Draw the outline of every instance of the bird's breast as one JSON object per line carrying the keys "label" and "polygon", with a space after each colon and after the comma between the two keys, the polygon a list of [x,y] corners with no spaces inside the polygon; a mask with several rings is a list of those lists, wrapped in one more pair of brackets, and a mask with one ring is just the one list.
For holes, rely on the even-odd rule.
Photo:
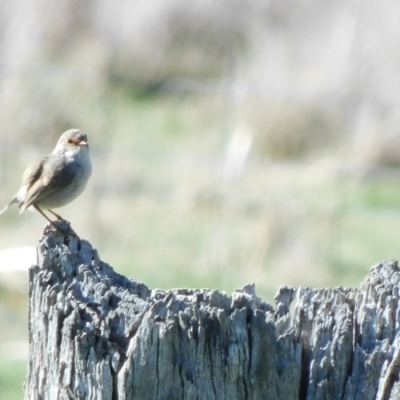
{"label": "bird's breast", "polygon": [[47,197],[42,199],[39,203],[40,206],[47,209],[58,208],[63,206],[69,203],[78,197],[84,190],[92,172],[92,167],[88,151],[87,153],[73,157],[66,157],[63,168],[66,175],[67,173],[67,179],[63,180],[63,171],[60,171],[59,183],[56,183],[56,188]]}

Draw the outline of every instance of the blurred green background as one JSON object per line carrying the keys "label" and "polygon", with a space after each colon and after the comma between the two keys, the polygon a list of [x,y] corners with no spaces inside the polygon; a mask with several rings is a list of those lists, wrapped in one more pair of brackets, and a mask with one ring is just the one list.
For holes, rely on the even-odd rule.
{"label": "blurred green background", "polygon": [[[98,248],[101,257],[118,271],[153,288],[192,287],[216,288],[228,292],[254,281],[259,295],[269,303],[280,285],[324,287],[331,286],[357,286],[375,262],[399,257],[398,228],[400,221],[400,79],[399,4],[395,2],[281,2],[259,0],[183,1],[115,1],[97,0],[54,2],[47,0],[0,0],[1,100],[0,137],[0,202],[5,205],[18,189],[22,172],[35,157],[51,151],[63,130],[78,127],[87,132],[95,171],[84,195],[60,211],[78,233]],[[20,216],[15,208],[0,216],[0,399],[22,399],[28,354],[27,325],[27,269],[35,260],[35,249],[46,221],[37,213],[27,212]]]}

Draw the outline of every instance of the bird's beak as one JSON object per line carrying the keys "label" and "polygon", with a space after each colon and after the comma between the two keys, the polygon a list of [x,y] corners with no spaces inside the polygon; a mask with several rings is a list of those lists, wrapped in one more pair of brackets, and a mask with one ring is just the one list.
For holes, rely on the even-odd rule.
{"label": "bird's beak", "polygon": [[80,141],[78,144],[78,146],[85,147],[83,146],[88,146],[88,143],[85,141]]}

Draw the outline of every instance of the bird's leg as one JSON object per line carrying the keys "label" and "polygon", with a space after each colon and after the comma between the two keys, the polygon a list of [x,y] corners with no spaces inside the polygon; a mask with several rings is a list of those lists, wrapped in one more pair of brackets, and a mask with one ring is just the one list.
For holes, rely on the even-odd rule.
{"label": "bird's leg", "polygon": [[58,220],[63,220],[63,218],[61,216],[50,209],[47,210],[54,215]]}
{"label": "bird's leg", "polygon": [[[35,209],[40,213],[49,221],[51,225],[61,233],[64,235],[68,233],[69,234],[71,234],[71,231],[76,237],[76,233],[71,230],[70,226],[68,226],[67,230],[63,229],[64,228],[56,225],[56,221],[52,221],[40,208],[39,206],[34,204]],[[49,211],[62,221],[67,222],[67,224],[69,224],[68,222],[64,220],[59,216],[55,213],[50,210],[47,211]]]}
{"label": "bird's leg", "polygon": [[33,205],[35,209],[45,217],[52,225],[56,227],[54,224],[54,221],[53,221],[40,209],[38,205],[35,204]]}

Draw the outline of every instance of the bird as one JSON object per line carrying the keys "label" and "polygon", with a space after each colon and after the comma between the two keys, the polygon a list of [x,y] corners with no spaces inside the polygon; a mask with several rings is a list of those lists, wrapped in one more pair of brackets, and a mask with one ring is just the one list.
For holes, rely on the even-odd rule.
{"label": "bird", "polygon": [[88,140],[86,133],[79,129],[70,129],[63,133],[59,139],[52,153],[41,157],[32,162],[27,168],[23,174],[21,184],[19,190],[7,205],[0,211],[0,215],[15,203],[20,209],[20,214],[28,208],[32,206],[54,226],[53,221],[44,213],[43,209],[47,210],[59,220],[64,219],[52,209],[61,207],[69,203],[78,197],[84,190],[92,172],[92,166],[90,158]]}

